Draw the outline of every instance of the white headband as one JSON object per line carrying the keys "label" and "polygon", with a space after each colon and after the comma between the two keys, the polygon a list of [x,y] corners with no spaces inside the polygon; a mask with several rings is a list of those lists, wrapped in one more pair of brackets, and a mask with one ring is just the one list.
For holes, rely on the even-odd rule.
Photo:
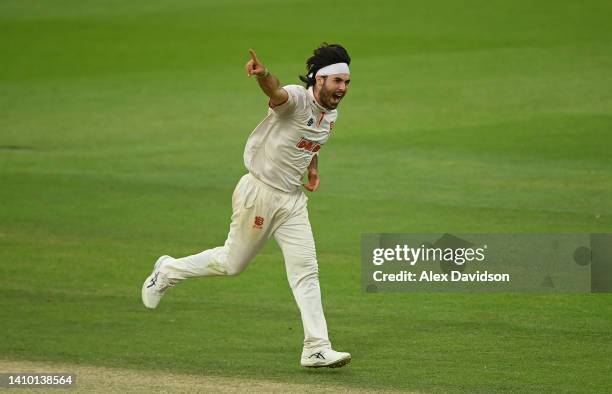
{"label": "white headband", "polygon": [[[322,68],[318,70],[315,76],[326,76],[336,74],[350,74],[349,67],[347,63],[335,63]],[[308,76],[312,77],[312,73]]]}

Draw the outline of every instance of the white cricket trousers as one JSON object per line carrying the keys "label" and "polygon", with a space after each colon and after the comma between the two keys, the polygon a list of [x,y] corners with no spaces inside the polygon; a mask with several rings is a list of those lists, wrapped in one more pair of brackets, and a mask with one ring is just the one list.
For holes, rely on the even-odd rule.
{"label": "white cricket trousers", "polygon": [[229,233],[223,246],[209,249],[197,254],[177,259],[166,259],[160,269],[173,283],[192,277],[228,275],[236,275],[242,272],[263,246],[272,234],[283,252],[288,280],[301,314],[304,331],[304,351],[317,350],[331,348],[321,300],[315,245],[307,210],[307,198],[301,190],[291,193],[283,192],[266,185],[249,173],[241,178],[234,191],[232,199],[233,210]]}

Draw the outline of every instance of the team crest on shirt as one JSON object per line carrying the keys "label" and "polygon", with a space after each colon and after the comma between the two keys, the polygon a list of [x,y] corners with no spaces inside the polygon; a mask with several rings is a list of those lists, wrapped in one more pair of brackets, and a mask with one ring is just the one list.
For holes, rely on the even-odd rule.
{"label": "team crest on shirt", "polygon": [[321,148],[321,144],[318,143],[302,137],[298,142],[296,145],[297,148],[314,153],[318,152]]}
{"label": "team crest on shirt", "polygon": [[262,229],[264,222],[264,218],[260,216],[255,216],[253,227],[253,228]]}

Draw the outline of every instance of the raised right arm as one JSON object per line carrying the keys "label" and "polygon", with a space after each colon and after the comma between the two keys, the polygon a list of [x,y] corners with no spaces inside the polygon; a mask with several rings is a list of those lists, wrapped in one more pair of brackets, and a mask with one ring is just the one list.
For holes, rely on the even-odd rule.
{"label": "raised right arm", "polygon": [[286,102],[289,97],[287,91],[281,87],[278,78],[271,74],[268,70],[257,57],[256,53],[251,49],[249,49],[251,59],[246,63],[245,68],[249,77],[255,75],[261,89],[270,99],[270,104],[274,106],[280,105]]}

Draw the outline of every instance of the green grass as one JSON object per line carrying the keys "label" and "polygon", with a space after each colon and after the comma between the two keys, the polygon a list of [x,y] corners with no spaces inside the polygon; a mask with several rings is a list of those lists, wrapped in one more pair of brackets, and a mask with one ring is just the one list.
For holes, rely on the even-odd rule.
{"label": "green grass", "polygon": [[[610,2],[442,1],[429,4],[346,2],[319,5],[294,1],[204,2],[183,0],[137,2],[5,1],[0,4],[0,309],[2,313],[0,355],[6,358],[59,361],[298,382],[436,392],[606,392],[612,384],[612,297],[608,295],[463,295],[367,294],[360,291],[359,245],[361,232],[610,232],[612,226],[612,39]],[[297,367],[303,333],[278,248],[271,242],[240,277],[187,280],[171,292],[155,312],[144,311],[139,298],[141,284],[158,254],[187,255],[222,243],[228,229],[232,188],[243,173],[242,152],[247,135],[266,113],[266,100],[242,70],[250,46],[284,83],[295,83],[311,50],[322,41],[342,42],[353,56],[351,92],[341,106],[339,122],[320,157],[322,189],[310,197],[309,209],[317,243],[326,313],[334,346],[355,355],[351,367],[336,371],[304,371]]]}

